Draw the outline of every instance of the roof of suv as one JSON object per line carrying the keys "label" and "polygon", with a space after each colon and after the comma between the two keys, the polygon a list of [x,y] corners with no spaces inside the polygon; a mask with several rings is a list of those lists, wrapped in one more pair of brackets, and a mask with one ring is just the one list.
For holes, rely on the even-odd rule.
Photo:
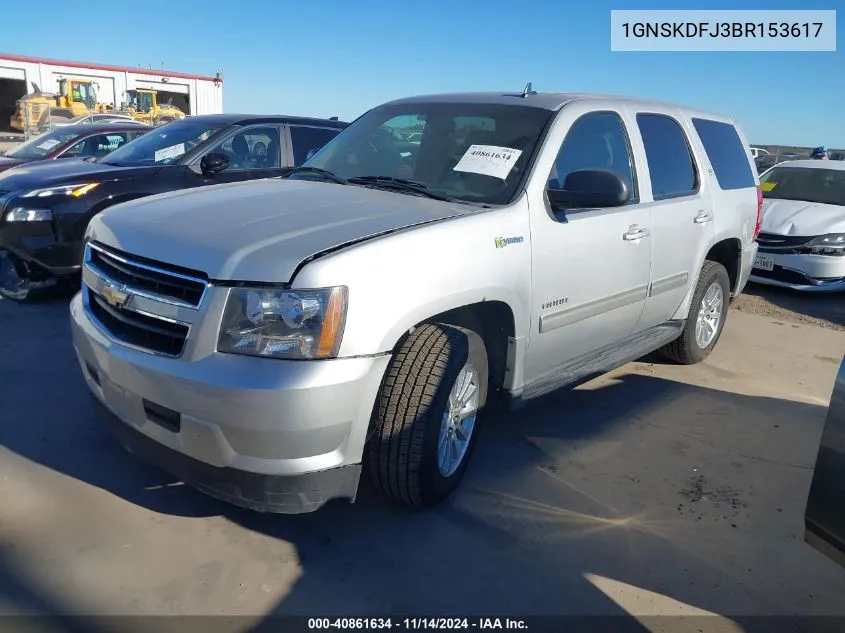
{"label": "roof of suv", "polygon": [[586,99],[612,102],[617,102],[644,107],[677,108],[718,119],[724,119],[728,117],[676,104],[633,97],[594,93],[544,93],[530,92],[524,96],[521,92],[475,92],[471,93],[449,93],[418,96],[391,101],[389,105],[400,104],[425,103],[439,102],[446,103],[465,103],[519,105],[556,111],[571,102]]}
{"label": "roof of suv", "polygon": [[196,115],[188,117],[184,120],[188,121],[207,122],[222,122],[226,124],[236,125],[250,123],[281,123],[311,125],[318,125],[322,127],[327,127],[344,128],[349,124],[343,121],[328,119],[282,115],[233,114],[210,114],[208,115]]}

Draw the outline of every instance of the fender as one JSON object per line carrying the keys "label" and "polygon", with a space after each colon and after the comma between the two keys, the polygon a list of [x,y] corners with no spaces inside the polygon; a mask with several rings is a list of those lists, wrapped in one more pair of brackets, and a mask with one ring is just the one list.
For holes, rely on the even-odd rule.
{"label": "fender", "polygon": [[[507,305],[513,314],[515,337],[526,337],[529,327],[531,292],[531,243],[526,206],[518,205],[508,209],[496,209],[420,225],[385,236],[365,240],[310,261],[297,273],[293,287],[310,288],[347,286],[349,295],[343,341],[338,355],[342,357],[381,354],[391,351],[409,329],[444,312],[472,304],[497,301]],[[505,248],[496,245],[503,237],[525,237]]]}

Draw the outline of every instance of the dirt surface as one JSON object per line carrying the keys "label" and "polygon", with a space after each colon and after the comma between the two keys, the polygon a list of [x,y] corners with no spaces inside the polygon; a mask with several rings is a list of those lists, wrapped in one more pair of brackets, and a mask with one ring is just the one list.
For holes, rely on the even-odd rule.
{"label": "dirt surface", "polygon": [[[27,305],[0,301],[0,613],[221,614],[243,617],[216,620],[233,631],[251,630],[271,614],[445,614],[633,614],[646,631],[695,631],[737,633],[740,615],[845,614],[845,571],[803,543],[803,513],[824,418],[845,340],[838,331],[732,311],[718,348],[704,364],[687,367],[651,362],[635,362],[577,389],[561,393],[518,413],[482,421],[479,442],[461,489],[441,507],[418,513],[390,504],[363,480],[357,504],[333,506],[307,516],[264,516],[226,506],[184,486],[126,453],[97,425],[69,337],[67,299]],[[120,631],[163,630],[145,620],[124,621]],[[725,617],[653,620],[655,616],[717,614]]]}
{"label": "dirt surface", "polygon": [[803,293],[775,287],[756,284],[749,282],[744,291],[731,307],[745,313],[767,317],[775,320],[812,325],[845,332],[845,293],[817,294]]}

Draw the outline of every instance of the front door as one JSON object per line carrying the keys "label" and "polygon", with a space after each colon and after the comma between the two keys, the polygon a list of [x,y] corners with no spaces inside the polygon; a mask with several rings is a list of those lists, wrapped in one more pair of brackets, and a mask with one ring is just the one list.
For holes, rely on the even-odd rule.
{"label": "front door", "polygon": [[651,209],[653,226],[651,277],[651,289],[637,330],[644,330],[668,321],[679,308],[690,289],[695,286],[706,251],[715,239],[715,223],[709,182],[702,179],[700,165],[704,164],[704,159],[696,153],[680,121],[680,114],[637,112],[633,117],[636,129],[632,135],[635,143],[640,142],[647,160],[648,178],[643,187],[643,204]]}
{"label": "front door", "polygon": [[637,180],[627,130],[620,113],[612,109],[600,112],[584,110],[577,103],[567,106],[559,115],[548,141],[565,134],[549,177],[552,188],[562,187],[568,174],[579,169],[610,169],[618,173],[629,185],[632,200],[625,206],[606,209],[580,209],[557,212],[551,209],[546,194],[534,193],[530,199],[533,285],[532,317],[524,377],[526,396],[539,395],[560,382],[573,365],[632,334],[643,309],[649,282],[652,231],[650,209],[639,203]]}
{"label": "front door", "polygon": [[284,158],[287,152],[279,126],[263,124],[244,127],[220,142],[206,153],[217,153],[225,155],[229,160],[229,166],[223,171],[208,179],[205,184],[215,184],[281,176],[288,172]]}

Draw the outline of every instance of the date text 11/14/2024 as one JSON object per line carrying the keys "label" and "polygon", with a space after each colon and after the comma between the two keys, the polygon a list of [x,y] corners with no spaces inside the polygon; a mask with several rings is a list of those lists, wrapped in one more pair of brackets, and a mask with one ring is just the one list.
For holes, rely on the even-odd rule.
{"label": "date text 11/14/2024", "polygon": [[391,618],[349,618],[308,618],[308,630],[349,630],[366,631],[391,630],[528,630],[528,624],[523,620],[519,619],[492,617],[465,618],[457,617],[413,617]]}

